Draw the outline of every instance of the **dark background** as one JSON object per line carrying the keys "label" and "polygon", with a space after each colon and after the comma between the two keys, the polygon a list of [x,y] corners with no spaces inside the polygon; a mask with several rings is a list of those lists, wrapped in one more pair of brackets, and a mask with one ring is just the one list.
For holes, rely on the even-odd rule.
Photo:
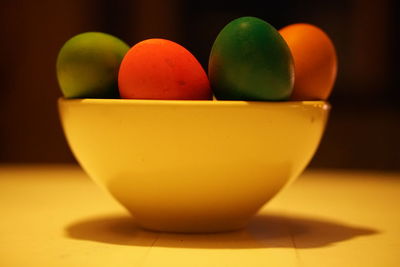
{"label": "dark background", "polygon": [[286,25],[299,22],[312,23],[324,29],[331,37],[337,48],[339,67],[337,83],[329,100],[333,107],[328,126],[320,147],[311,164],[312,167],[380,169],[385,170],[400,170],[400,107],[398,100],[400,96],[399,77],[399,5],[396,0],[368,1],[363,0],[311,1],[237,1],[220,1],[146,0],[130,1],[60,0],[56,1],[0,0],[0,69],[1,81],[0,96],[0,163],[53,163],[74,161],[64,138],[58,117],[56,102],[61,93],[56,81],[55,64],[57,53],[65,41],[76,34],[88,31],[101,31],[115,35],[132,45],[144,39],[157,37],[170,39],[183,45],[195,55],[206,70],[208,57],[213,41],[221,28],[231,20],[241,16],[257,16],[267,21],[278,29]]}

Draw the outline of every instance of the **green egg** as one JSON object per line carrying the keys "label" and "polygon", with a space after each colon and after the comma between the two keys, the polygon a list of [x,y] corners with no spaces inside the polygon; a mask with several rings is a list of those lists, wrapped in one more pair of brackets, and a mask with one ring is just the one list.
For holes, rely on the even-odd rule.
{"label": "green egg", "polygon": [[277,30],[272,26],[263,20],[253,17],[242,17],[232,21],[224,27],[217,37],[212,47],[209,62],[209,67],[208,72],[211,85],[217,99],[234,100],[271,101],[287,100],[290,96],[293,89],[294,77],[294,72],[293,59],[288,46]]}
{"label": "green egg", "polygon": [[118,73],[120,64],[129,47],[125,42],[111,35],[98,32],[87,32],[75,36],[68,40],[63,46],[59,52],[56,65],[58,82],[63,94],[67,98],[115,98],[119,96],[118,89]]}

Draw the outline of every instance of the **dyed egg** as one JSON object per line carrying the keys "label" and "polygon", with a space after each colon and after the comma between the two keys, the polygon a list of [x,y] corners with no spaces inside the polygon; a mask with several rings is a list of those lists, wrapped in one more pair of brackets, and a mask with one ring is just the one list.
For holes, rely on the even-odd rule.
{"label": "dyed egg", "polygon": [[131,48],[126,55],[123,60],[120,67],[118,81],[121,98],[140,99],[200,100],[207,99],[212,99],[212,95],[208,78],[204,70],[198,61],[190,52],[180,45],[174,42],[163,39],[149,39],[138,43]]}
{"label": "dyed egg", "polygon": [[98,32],[88,32],[74,36],[63,45],[58,55],[56,67],[59,85],[63,93],[66,98],[113,98],[118,97],[118,86],[117,79],[119,67],[123,57],[129,49],[128,45],[119,39],[111,35]]}
{"label": "dyed egg", "polygon": [[266,22],[258,18],[252,17],[242,17],[232,21],[224,27],[217,37],[212,47],[209,62],[209,67],[208,72],[212,88],[215,94],[217,99],[238,100],[284,100],[288,99],[292,92],[294,75],[293,60],[289,48],[284,40],[275,28]]}
{"label": "dyed egg", "polygon": [[290,49],[294,59],[295,67],[295,81],[293,93],[290,99],[297,100],[326,100],[329,96],[332,90],[336,78],[337,68],[337,58],[335,48],[328,35],[319,28],[313,25],[300,23],[302,24],[295,24],[284,27],[279,32],[286,41]]}

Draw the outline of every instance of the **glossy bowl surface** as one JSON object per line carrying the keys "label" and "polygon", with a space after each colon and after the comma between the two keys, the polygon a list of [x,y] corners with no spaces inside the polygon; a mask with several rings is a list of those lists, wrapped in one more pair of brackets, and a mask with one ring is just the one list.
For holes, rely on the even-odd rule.
{"label": "glossy bowl surface", "polygon": [[233,230],[244,227],[250,218],[269,200],[301,173],[314,155],[324,131],[330,107],[328,103],[323,101],[293,102],[200,101],[140,100],[106,99],[79,99],[73,100],[59,99],[58,105],[63,128],[70,147],[78,161],[89,176],[129,210],[139,224],[144,228],[161,231],[184,232],[215,232]]}

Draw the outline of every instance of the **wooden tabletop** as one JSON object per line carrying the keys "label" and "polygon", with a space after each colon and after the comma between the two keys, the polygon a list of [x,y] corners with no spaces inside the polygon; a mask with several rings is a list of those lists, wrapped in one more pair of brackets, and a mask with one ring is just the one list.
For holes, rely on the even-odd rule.
{"label": "wooden tabletop", "polygon": [[285,266],[338,266],[389,267],[400,266],[400,173],[318,170],[307,171],[263,208],[246,229],[236,232],[203,235],[197,234],[189,235],[152,232],[141,230],[125,210],[105,192],[94,184],[77,166],[44,165],[1,165],[0,170],[0,209],[2,216],[0,222],[0,266],[8,267],[21,266],[50,266],[54,267],[89,266],[158,266],[205,266],[209,267],[232,266],[271,266],[276,267]]}

